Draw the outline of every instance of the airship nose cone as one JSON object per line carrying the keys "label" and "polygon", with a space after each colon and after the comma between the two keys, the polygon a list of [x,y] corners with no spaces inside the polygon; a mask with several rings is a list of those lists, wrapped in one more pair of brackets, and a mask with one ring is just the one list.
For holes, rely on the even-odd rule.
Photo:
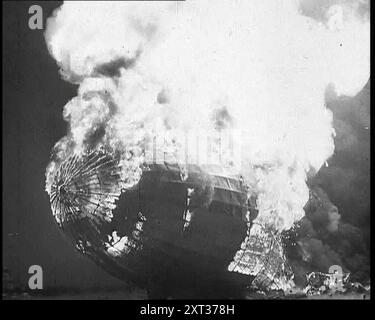
{"label": "airship nose cone", "polygon": [[121,189],[120,168],[116,159],[103,152],[97,152],[84,156],[72,156],[62,163],[55,173],[50,194],[51,206],[54,217],[60,226],[73,220],[88,217],[97,221],[110,219],[115,202],[121,193]]}

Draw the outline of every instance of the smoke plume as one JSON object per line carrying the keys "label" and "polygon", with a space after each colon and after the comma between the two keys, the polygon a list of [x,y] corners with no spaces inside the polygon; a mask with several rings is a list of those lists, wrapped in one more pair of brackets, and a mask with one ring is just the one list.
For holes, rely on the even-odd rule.
{"label": "smoke plume", "polygon": [[[163,2],[65,2],[49,19],[45,37],[50,52],[57,62],[63,79],[78,85],[78,93],[64,108],[64,118],[69,124],[68,134],[56,144],[52,161],[47,170],[47,192],[54,168],[69,155],[100,146],[108,147],[121,153],[124,164],[124,173],[130,186],[138,181],[145,158],[144,149],[149,137],[157,133],[165,138],[167,148],[178,154],[181,131],[214,130],[225,125],[241,130],[241,173],[258,195],[259,223],[270,225],[280,231],[288,229],[305,215],[304,207],[309,199],[309,189],[305,181],[318,171],[334,152],[334,134],[332,113],[325,105],[326,86],[332,87],[336,95],[353,95],[363,88],[369,77],[369,21],[366,9],[367,1],[325,1],[323,6],[313,1],[222,1],[214,2],[209,1]],[[331,233],[340,230],[340,215],[333,209],[324,217],[327,221],[325,231]],[[325,251],[331,259],[340,262],[320,241],[310,240],[302,245],[311,253]]]}

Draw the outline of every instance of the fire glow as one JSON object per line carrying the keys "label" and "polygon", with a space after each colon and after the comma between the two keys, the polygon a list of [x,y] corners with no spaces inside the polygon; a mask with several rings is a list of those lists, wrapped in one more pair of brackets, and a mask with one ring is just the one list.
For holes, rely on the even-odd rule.
{"label": "fire glow", "polygon": [[[304,216],[304,207],[310,195],[306,181],[309,175],[315,174],[334,152],[334,133],[331,113],[325,106],[325,91],[328,85],[333,85],[337,94],[355,95],[369,79],[369,19],[357,16],[354,1],[332,1],[326,11],[324,21],[317,21],[300,13],[300,5],[309,1],[242,1],[132,2],[68,2],[63,4],[48,21],[48,26],[45,36],[51,55],[56,59],[64,79],[79,86],[77,96],[64,106],[64,118],[69,124],[69,132],[55,146],[53,159],[46,171],[46,189],[49,193],[54,173],[61,162],[73,154],[79,154],[88,149],[104,146],[121,154],[123,175],[128,177],[128,188],[136,184],[140,178],[142,165],[146,160],[148,147],[155,136],[163,139],[162,154],[167,153],[180,163],[203,160],[186,152],[186,132],[211,131],[220,135],[221,129],[242,133],[235,139],[236,147],[222,150],[215,138],[212,149],[224,167],[243,176],[246,183],[257,192],[258,224],[280,232],[288,229]],[[235,154],[240,159],[233,161],[233,149]]]}

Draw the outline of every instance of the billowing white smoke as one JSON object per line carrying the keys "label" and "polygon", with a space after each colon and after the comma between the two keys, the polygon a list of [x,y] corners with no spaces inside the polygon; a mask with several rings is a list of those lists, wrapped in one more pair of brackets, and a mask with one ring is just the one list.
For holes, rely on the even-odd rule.
{"label": "billowing white smoke", "polygon": [[213,127],[212,115],[215,111],[225,109],[229,114],[234,127],[242,132],[242,172],[258,191],[259,220],[280,230],[287,229],[304,215],[303,208],[308,199],[307,174],[316,172],[334,152],[331,112],[325,108],[324,93],[327,86],[332,83],[338,94],[353,95],[363,87],[369,76],[369,20],[357,15],[353,2],[332,0],[325,13],[326,20],[321,22],[301,14],[299,1],[285,0],[199,1],[180,2],[68,2],[63,4],[48,21],[46,40],[51,53],[58,63],[66,80],[79,84],[78,96],[65,106],[64,115],[71,127],[67,139],[61,140],[57,147],[63,157],[70,153],[79,152],[91,144],[94,136],[102,143],[124,151],[126,162],[131,158],[133,169],[143,161],[142,145],[150,128],[163,135],[181,129],[188,130],[209,129]]}

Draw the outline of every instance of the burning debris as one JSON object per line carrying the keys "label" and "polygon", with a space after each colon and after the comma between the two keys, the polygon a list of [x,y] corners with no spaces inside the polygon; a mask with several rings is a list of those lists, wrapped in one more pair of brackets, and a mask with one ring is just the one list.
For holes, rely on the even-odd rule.
{"label": "burning debris", "polygon": [[306,274],[308,284],[304,291],[308,294],[323,294],[329,292],[333,292],[337,291],[344,292],[344,286],[347,282],[350,274],[349,273],[345,274],[341,274],[340,276],[336,273],[327,274],[319,272],[313,272],[307,275]]}
{"label": "burning debris", "polygon": [[258,291],[266,291],[268,292],[278,290],[285,291],[294,287],[293,277],[293,273],[287,261],[284,251],[281,235],[272,228],[264,229],[261,225],[255,224],[249,232],[242,245],[240,250],[236,254],[233,261],[228,268],[231,271],[238,272],[255,277],[251,282],[250,289]]}
{"label": "burning debris", "polygon": [[[324,104],[326,86],[332,85],[338,94],[355,94],[367,82],[369,75],[369,20],[365,15],[356,15],[359,8],[346,1],[330,1],[330,6],[323,10],[324,19],[312,14],[306,0],[296,1],[223,1],[215,5],[207,1],[163,2],[66,2],[48,19],[48,27],[45,35],[50,53],[56,60],[65,79],[79,85],[77,96],[66,104],[63,115],[69,126],[68,134],[56,144],[46,174],[46,190],[50,194],[52,210],[60,227],[67,221],[69,231],[81,249],[113,274],[124,278],[123,263],[138,282],[144,282],[144,273],[149,273],[149,279],[160,277],[131,257],[135,249],[162,272],[164,266],[170,263],[184,264],[181,270],[192,269],[194,276],[202,270],[222,275],[230,271],[231,277],[246,275],[248,281],[257,287],[286,290],[293,286],[297,260],[312,265],[311,253],[320,240],[306,238],[300,239],[298,258],[291,260],[283,243],[283,235],[305,218],[306,205],[311,194],[307,183],[334,152],[334,131],[332,125],[332,114]],[[342,226],[337,208],[328,212],[324,233],[335,233]],[[228,146],[238,143],[240,148],[222,148],[223,130],[240,131],[239,139],[230,138]],[[191,132],[204,132],[200,139],[195,139],[193,146],[185,144]],[[162,192],[171,195],[166,204],[162,200]],[[200,265],[191,262],[199,260],[191,252],[198,252]],[[194,242],[186,234],[193,234],[197,229]],[[153,162],[161,166],[150,166],[150,153]],[[214,173],[212,163],[220,165]],[[227,204],[230,210],[218,210]]]}
{"label": "burning debris", "polygon": [[302,290],[308,295],[318,295],[327,294],[332,295],[336,293],[356,293],[363,294],[369,296],[370,294],[370,285],[364,286],[357,282],[350,282],[350,273],[341,274],[337,273],[332,273],[328,274],[319,272],[313,272],[306,275],[308,285]]}

